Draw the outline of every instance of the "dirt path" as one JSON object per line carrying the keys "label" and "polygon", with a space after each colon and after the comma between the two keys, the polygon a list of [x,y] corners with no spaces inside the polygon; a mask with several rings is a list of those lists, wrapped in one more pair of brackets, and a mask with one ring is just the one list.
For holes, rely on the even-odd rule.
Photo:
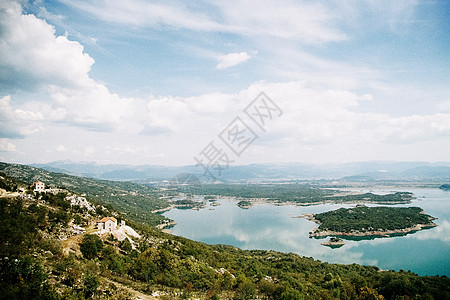
{"label": "dirt path", "polygon": [[131,288],[131,287],[124,285],[118,282],[111,279],[105,277],[101,277],[101,278],[109,283],[111,283],[120,288],[132,294],[135,300],[148,300],[159,299],[159,298],[144,294]]}
{"label": "dirt path", "polygon": [[81,243],[83,234],[78,234],[80,235],[75,235],[68,238],[62,242],[62,249],[64,256],[68,256],[70,253],[74,253],[76,257],[77,256],[81,256],[81,253],[79,244]]}

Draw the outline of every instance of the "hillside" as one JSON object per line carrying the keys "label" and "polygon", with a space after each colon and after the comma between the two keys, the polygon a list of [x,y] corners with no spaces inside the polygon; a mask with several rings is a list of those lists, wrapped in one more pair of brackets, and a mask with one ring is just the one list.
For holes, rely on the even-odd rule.
{"label": "hillside", "polygon": [[[421,277],[409,272],[382,271],[375,267],[366,266],[329,264],[294,254],[286,254],[273,251],[245,251],[226,245],[209,245],[162,233],[142,224],[134,223],[122,216],[141,235],[141,239],[133,239],[136,249],[126,242],[120,242],[107,234],[99,236],[90,234],[96,229],[90,225],[104,215],[97,214],[98,209],[84,209],[71,205],[66,198],[73,191],[59,190],[55,195],[36,193],[29,191],[21,193],[5,192],[0,199],[0,229],[3,233],[0,245],[0,279],[1,299],[86,299],[90,298],[129,299],[177,299],[181,298],[216,299],[335,299],[394,299],[398,297],[418,299],[447,299],[450,295],[450,279],[443,277]],[[28,185],[3,174],[0,181],[23,187]],[[87,233],[77,234],[69,225],[71,219],[77,220],[78,225],[85,228]]]}
{"label": "hillside", "polygon": [[49,172],[41,169],[29,166],[16,164],[9,164],[0,162],[0,172],[28,183],[32,183],[38,180],[42,181],[48,186],[66,188],[76,193],[85,195],[91,201],[107,207],[113,207],[119,210],[129,218],[136,221],[145,223],[149,225],[156,225],[160,223],[165,219],[163,216],[151,213],[151,211],[164,208],[169,205],[165,200],[159,199],[158,191],[154,188],[144,185],[128,182],[109,181],[69,175],[62,173]]}

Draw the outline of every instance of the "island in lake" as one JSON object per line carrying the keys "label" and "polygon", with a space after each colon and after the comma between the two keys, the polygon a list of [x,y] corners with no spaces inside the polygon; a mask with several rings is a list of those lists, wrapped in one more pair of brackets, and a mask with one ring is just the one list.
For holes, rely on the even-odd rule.
{"label": "island in lake", "polygon": [[335,210],[317,214],[304,214],[299,216],[318,223],[319,227],[310,232],[310,237],[343,236],[354,236],[358,237],[367,236],[374,236],[389,237],[394,235],[411,233],[423,229],[437,226],[433,221],[435,218],[424,213],[422,209],[418,207],[368,207],[361,205],[351,208],[342,208]]}
{"label": "island in lake", "polygon": [[444,184],[440,186],[440,189],[444,190],[448,190],[446,191],[450,190],[450,184]]}
{"label": "island in lake", "polygon": [[335,237],[331,237],[328,241],[324,242],[321,243],[321,245],[327,246],[331,248],[337,248],[341,247],[346,244],[345,243],[341,238]]}

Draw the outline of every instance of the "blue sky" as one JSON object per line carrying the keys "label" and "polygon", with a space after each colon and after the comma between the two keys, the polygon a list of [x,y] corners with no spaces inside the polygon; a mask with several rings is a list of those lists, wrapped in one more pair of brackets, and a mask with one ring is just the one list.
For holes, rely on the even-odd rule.
{"label": "blue sky", "polygon": [[[255,1],[83,1],[6,1],[0,3],[0,160],[23,163],[44,162],[65,159],[106,163],[181,165],[195,163],[194,158],[212,141],[237,164],[280,162],[306,162],[315,163],[372,160],[449,161],[450,137],[450,5],[448,1]],[[268,120],[265,130],[253,129],[259,137],[237,158],[218,136],[239,115],[249,127],[256,125],[242,111],[262,90],[283,112],[281,116]]]}

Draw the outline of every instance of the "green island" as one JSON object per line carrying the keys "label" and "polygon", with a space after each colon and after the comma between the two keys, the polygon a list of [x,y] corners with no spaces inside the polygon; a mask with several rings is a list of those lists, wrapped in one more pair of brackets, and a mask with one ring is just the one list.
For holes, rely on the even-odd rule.
{"label": "green island", "polygon": [[[381,270],[377,267],[354,264],[333,264],[294,254],[262,250],[245,250],[225,245],[209,245],[162,232],[155,225],[167,223],[167,219],[150,211],[170,206],[167,202],[158,198],[159,190],[130,183],[108,182],[49,172],[22,165],[0,164],[0,281],[1,299],[246,299],[442,299],[450,299],[450,279],[445,276],[420,276],[408,271]],[[118,221],[118,230],[98,233],[97,222],[113,217]],[[50,190],[43,192],[34,191],[30,186],[37,180],[43,180]]]}
{"label": "green island", "polygon": [[440,186],[440,189],[445,190],[450,190],[450,184],[444,184]]}
{"label": "green island", "polygon": [[423,229],[437,226],[433,221],[435,218],[428,215],[419,207],[368,207],[361,205],[351,208],[341,208],[336,210],[315,214],[305,214],[301,216],[307,219],[318,223],[319,227],[310,232],[310,237],[343,236],[384,236],[386,237],[399,234],[405,234],[417,231]]}
{"label": "green island", "polygon": [[247,200],[242,200],[238,202],[237,205],[237,206],[241,208],[246,209],[250,208],[252,206],[252,202]]}
{"label": "green island", "polygon": [[339,248],[346,244],[345,243],[343,239],[336,237],[331,237],[328,241],[324,242],[321,243],[321,245],[327,246],[331,248]]}

